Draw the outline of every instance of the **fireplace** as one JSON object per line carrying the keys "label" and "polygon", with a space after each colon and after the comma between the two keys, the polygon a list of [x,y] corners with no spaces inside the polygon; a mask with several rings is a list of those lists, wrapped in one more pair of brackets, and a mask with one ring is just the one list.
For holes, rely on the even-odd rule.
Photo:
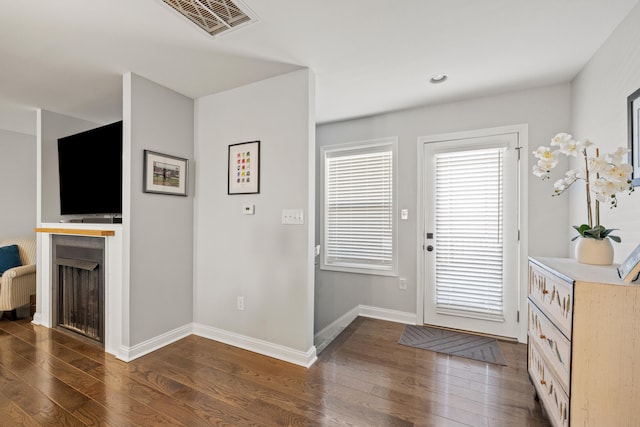
{"label": "fireplace", "polygon": [[63,235],[53,235],[52,243],[53,326],[84,337],[104,346],[105,326],[105,244],[104,239],[92,237]]}

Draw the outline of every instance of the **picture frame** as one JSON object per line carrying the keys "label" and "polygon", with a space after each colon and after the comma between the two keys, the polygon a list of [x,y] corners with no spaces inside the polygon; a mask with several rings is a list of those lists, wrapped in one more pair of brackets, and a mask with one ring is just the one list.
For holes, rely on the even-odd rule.
{"label": "picture frame", "polygon": [[253,141],[228,145],[228,195],[247,194],[256,194],[260,193],[260,141]]}
{"label": "picture frame", "polygon": [[640,88],[627,97],[628,115],[628,134],[630,154],[630,163],[633,167],[632,182],[633,187],[640,186]]}
{"label": "picture frame", "polygon": [[143,192],[179,196],[187,196],[188,170],[188,160],[183,158],[148,150],[144,150],[143,177]]}
{"label": "picture frame", "polygon": [[617,269],[619,277],[624,281],[628,283],[633,282],[637,280],[640,273],[640,245],[638,245],[621,265]]}

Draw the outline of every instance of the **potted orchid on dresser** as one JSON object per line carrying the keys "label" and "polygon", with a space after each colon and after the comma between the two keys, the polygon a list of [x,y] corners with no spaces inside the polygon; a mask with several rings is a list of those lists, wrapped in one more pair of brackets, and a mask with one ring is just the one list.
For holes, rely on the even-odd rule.
{"label": "potted orchid on dresser", "polygon": [[[587,215],[587,223],[574,227],[579,235],[571,240],[578,240],[575,250],[576,261],[586,264],[609,265],[613,262],[613,247],[610,241],[621,242],[621,237],[610,234],[617,229],[609,229],[600,224],[600,205],[604,204],[610,208],[616,208],[618,200],[615,194],[625,192],[630,193],[634,191],[631,179],[633,168],[626,162],[628,149],[620,146],[615,152],[601,155],[600,150],[589,140],[575,141],[569,133],[559,133],[551,140],[550,147],[542,146],[533,152],[538,161],[533,167],[533,173],[544,180],[549,179],[551,170],[557,165],[559,154],[575,157],[579,167],[566,171],[565,177],[554,182],[554,197],[562,194],[578,181],[584,182],[585,188]],[[589,155],[590,148],[594,155]]]}

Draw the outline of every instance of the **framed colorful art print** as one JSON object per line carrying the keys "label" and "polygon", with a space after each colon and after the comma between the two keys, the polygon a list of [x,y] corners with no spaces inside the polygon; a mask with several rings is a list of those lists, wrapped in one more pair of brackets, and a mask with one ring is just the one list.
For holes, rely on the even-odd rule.
{"label": "framed colorful art print", "polygon": [[256,194],[260,192],[260,141],[247,142],[229,145],[228,150],[228,195],[241,194]]}

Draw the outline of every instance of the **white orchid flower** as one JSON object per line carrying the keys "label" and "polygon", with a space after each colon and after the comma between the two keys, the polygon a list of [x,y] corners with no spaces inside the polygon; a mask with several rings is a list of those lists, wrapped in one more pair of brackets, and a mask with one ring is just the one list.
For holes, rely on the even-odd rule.
{"label": "white orchid flower", "polygon": [[607,155],[607,159],[612,163],[618,163],[616,164],[622,163],[626,156],[631,150],[627,148],[623,147],[618,147],[615,152],[612,153]]}
{"label": "white orchid flower", "polygon": [[551,146],[560,146],[564,143],[572,142],[572,135],[565,133],[559,133],[553,137],[550,143]]}
{"label": "white orchid flower", "polygon": [[558,179],[554,184],[554,188],[557,190],[566,188],[566,186],[565,179]]}
{"label": "white orchid flower", "polygon": [[549,170],[546,169],[541,167],[538,165],[534,165],[533,168],[533,174],[543,179],[548,178],[548,176]]}
{"label": "white orchid flower", "polygon": [[575,171],[576,173],[576,178],[579,179],[585,180],[587,179],[586,170],[584,169],[579,169]]}
{"label": "white orchid flower", "polygon": [[611,204],[613,208],[617,205],[617,201],[615,195],[618,191],[618,187],[615,182],[605,179],[601,178],[597,179],[591,183],[591,189],[596,196],[597,200],[598,200],[602,203]]}
{"label": "white orchid flower", "polygon": [[548,172],[555,167],[558,163],[557,157],[552,159],[542,159],[538,160],[537,165],[542,168],[543,168]]}
{"label": "white orchid flower", "polygon": [[592,143],[589,139],[585,139],[584,141],[578,141],[576,144],[577,148],[582,151],[582,150],[586,150],[589,147],[593,145],[593,141]]}
{"label": "white orchid flower", "polygon": [[575,157],[580,151],[578,148],[576,141],[572,140],[568,140],[570,141],[564,141],[559,144],[560,147],[558,151],[566,155]]}
{"label": "white orchid flower", "polygon": [[609,163],[605,157],[600,156],[596,157],[588,157],[588,168],[590,173],[602,173],[609,168]]}
{"label": "white orchid flower", "polygon": [[623,164],[617,165],[613,163],[609,163],[605,169],[601,173],[602,177],[612,181],[620,181],[626,184],[628,180],[630,180],[633,169],[631,165],[627,164]]}
{"label": "white orchid flower", "polygon": [[[578,160],[578,164],[586,167],[567,170],[563,178],[554,182],[554,195],[559,196],[579,180],[585,181],[586,189],[601,203],[606,203],[612,208],[617,206],[617,193],[622,192],[630,193],[634,191],[631,179],[634,167],[627,163],[627,155],[630,150],[624,147],[618,147],[613,153],[593,156],[588,155],[588,148],[594,144],[589,140],[575,141],[569,133],[559,133],[551,139],[550,146],[541,146],[533,153],[538,160],[537,164],[533,166],[533,174],[544,179],[550,179],[551,169],[558,165],[558,152],[568,156],[576,156],[581,153],[582,160]],[[588,229],[600,230],[599,215],[599,204],[595,204],[595,223],[591,202],[592,198],[587,198]],[[583,237],[600,238],[581,233],[584,226],[575,227]],[[550,147],[557,147],[558,150],[553,151]],[[595,153],[599,154],[599,150],[596,146]],[[621,240],[615,236],[608,236],[612,238],[616,237],[617,241]],[[607,237],[609,231],[602,237]]]}
{"label": "white orchid flower", "polygon": [[546,161],[556,162],[557,165],[557,153],[560,151],[551,151],[550,147],[541,146],[534,152],[532,153],[536,156],[535,157],[541,160]]}

